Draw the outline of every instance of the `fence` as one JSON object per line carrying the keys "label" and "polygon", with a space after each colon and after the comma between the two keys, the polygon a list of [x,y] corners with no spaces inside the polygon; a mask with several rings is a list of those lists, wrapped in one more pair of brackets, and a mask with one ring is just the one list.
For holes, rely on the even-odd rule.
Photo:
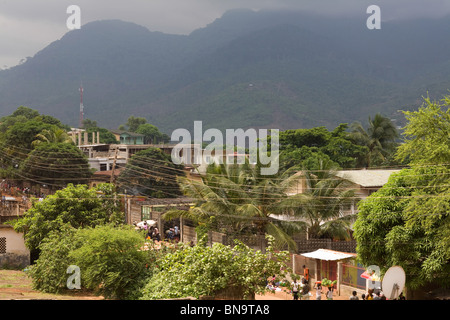
{"label": "fence", "polygon": [[296,240],[297,248],[297,252],[298,254],[314,251],[320,249],[328,249],[343,252],[356,253],[356,240],[348,241],[334,241],[330,239],[309,239],[307,240]]}

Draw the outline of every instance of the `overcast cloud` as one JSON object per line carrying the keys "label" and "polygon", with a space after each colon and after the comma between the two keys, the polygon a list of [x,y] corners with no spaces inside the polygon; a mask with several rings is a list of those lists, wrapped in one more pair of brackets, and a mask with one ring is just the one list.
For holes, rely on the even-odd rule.
{"label": "overcast cloud", "polygon": [[66,12],[68,5],[78,5],[81,9],[81,19],[82,25],[95,20],[112,19],[119,19],[136,23],[144,26],[153,31],[159,31],[167,33],[188,34],[194,30],[205,26],[221,16],[225,11],[235,8],[247,8],[256,10],[265,9],[284,9],[301,10],[321,13],[325,15],[336,15],[341,16],[361,14],[366,15],[366,10],[369,5],[375,4],[380,6],[382,14],[382,20],[402,19],[419,16],[436,18],[450,14],[450,0],[445,0],[123,0],[0,0],[0,68],[15,66],[21,59],[34,54],[69,31],[66,25],[66,21],[69,16]]}

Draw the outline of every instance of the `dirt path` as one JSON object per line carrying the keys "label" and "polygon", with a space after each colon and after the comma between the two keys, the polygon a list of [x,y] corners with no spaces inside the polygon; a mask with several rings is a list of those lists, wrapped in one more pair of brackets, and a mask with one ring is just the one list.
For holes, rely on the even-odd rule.
{"label": "dirt path", "polygon": [[[0,270],[0,300],[82,300],[104,300],[103,296],[96,296],[89,292],[77,290],[67,290],[67,292],[63,294],[53,294],[43,293],[32,288],[32,281],[23,271],[9,270]],[[256,295],[255,300],[293,300],[292,295],[289,293],[282,291],[277,291],[273,293],[267,293],[264,295]],[[335,295],[334,300],[348,300],[348,297],[340,296]],[[313,289],[311,300],[315,300],[315,292]],[[321,299],[326,300],[324,294]]]}
{"label": "dirt path", "polygon": [[40,292],[32,289],[32,283],[31,278],[28,277],[25,272],[13,270],[0,270],[0,300],[37,300],[35,299],[44,300],[102,300],[105,298],[96,296],[87,292],[79,291],[69,291],[63,294],[49,294]]}

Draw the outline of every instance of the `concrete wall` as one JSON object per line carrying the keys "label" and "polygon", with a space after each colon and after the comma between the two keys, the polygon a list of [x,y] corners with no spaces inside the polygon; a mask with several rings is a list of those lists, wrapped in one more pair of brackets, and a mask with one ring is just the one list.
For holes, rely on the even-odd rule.
{"label": "concrete wall", "polygon": [[30,252],[26,247],[24,241],[23,234],[15,232],[11,226],[0,225],[0,238],[3,244],[6,239],[6,253],[0,253],[0,268],[12,267],[15,268],[23,268],[30,264]]}

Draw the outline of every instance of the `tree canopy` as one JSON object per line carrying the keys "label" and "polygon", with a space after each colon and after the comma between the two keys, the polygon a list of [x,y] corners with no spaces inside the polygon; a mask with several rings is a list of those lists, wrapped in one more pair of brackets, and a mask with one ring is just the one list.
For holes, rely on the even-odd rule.
{"label": "tree canopy", "polygon": [[80,228],[109,223],[121,224],[124,220],[122,209],[119,202],[115,198],[112,184],[101,184],[94,188],[89,189],[87,185],[75,185],[69,184],[66,188],[59,190],[53,195],[47,196],[44,200],[33,202],[32,207],[25,213],[23,217],[17,220],[13,220],[11,223],[16,231],[24,233],[25,243],[30,250],[38,249],[41,243],[51,231],[60,230],[67,224],[75,228]]}
{"label": "tree canopy", "polygon": [[47,184],[53,188],[63,187],[69,183],[79,184],[83,183],[87,184],[92,174],[86,157],[73,143],[67,143],[41,143],[31,152],[20,166],[20,173],[23,178],[32,182],[43,184]]}
{"label": "tree canopy", "polygon": [[138,194],[158,198],[172,198],[180,196],[181,192],[178,184],[176,180],[177,176],[184,176],[183,166],[174,164],[171,160],[170,155],[166,154],[160,149],[151,147],[147,149],[139,151],[130,158],[126,166],[117,179],[117,183],[121,191],[125,191],[130,194]]}
{"label": "tree canopy", "polygon": [[[406,112],[409,120],[406,129],[407,141],[400,147],[396,157],[402,160],[407,159],[411,160],[411,167],[391,176],[387,184],[367,198],[359,203],[359,214],[354,226],[354,235],[358,243],[357,250],[359,258],[364,265],[378,264],[382,270],[394,265],[400,265],[406,272],[408,287],[419,288],[429,285],[436,285],[441,288],[450,288],[450,281],[448,275],[450,271],[450,171],[448,165],[448,142],[450,123],[445,107],[426,99],[427,106],[413,112]],[[446,96],[445,103],[449,101]]]}

